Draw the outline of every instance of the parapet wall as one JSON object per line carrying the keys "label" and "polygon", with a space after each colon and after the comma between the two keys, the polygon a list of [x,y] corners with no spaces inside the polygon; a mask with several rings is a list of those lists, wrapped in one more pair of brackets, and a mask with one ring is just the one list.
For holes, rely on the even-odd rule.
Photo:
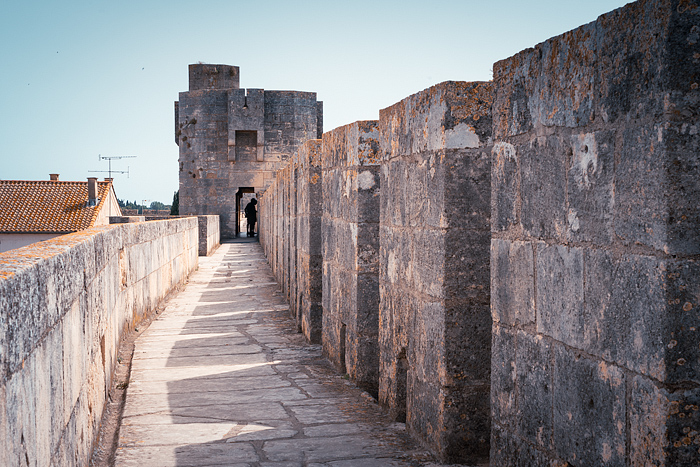
{"label": "parapet wall", "polygon": [[405,421],[409,430],[445,458],[474,464],[488,460],[490,429],[489,398],[490,394],[491,315],[489,305],[489,288],[491,113],[493,90],[491,83],[445,82],[413,95],[380,112],[381,153],[380,286],[379,334],[380,372],[379,400],[398,420]]}
{"label": "parapet wall", "polygon": [[199,243],[198,252],[199,256],[209,256],[220,244],[220,220],[219,216],[213,215],[201,215],[196,217],[198,218],[198,227]]}
{"label": "parapet wall", "polygon": [[[220,244],[220,220],[219,216],[213,215],[201,215],[196,217],[198,218],[199,248],[199,256],[209,256]],[[193,216],[149,216],[112,216],[108,219],[110,224],[134,223],[139,222],[159,220],[166,220]]]}
{"label": "parapet wall", "polygon": [[295,291],[296,301],[295,315],[299,318],[301,330],[311,343],[321,343],[322,327],[322,272],[323,268],[322,245],[322,221],[323,191],[321,163],[322,140],[309,140],[300,148],[295,159],[297,165],[296,190],[296,270],[297,274]]}
{"label": "parapet wall", "polygon": [[321,290],[322,286],[321,231],[322,201],[321,140],[309,140],[301,146],[287,166],[279,171],[273,181],[259,201],[259,238],[274,274],[283,292],[289,301],[291,315],[296,319],[298,328],[310,342],[321,344],[322,316]]}
{"label": "parapet wall", "polygon": [[[496,466],[700,466],[700,136],[700,6],[697,0],[641,0],[607,14],[595,21],[494,64],[494,83],[444,82],[381,111],[379,122],[358,122],[324,133],[321,150],[322,210],[322,340],[326,357],[372,393],[365,371],[373,367],[378,354],[378,398],[398,420],[405,417],[407,430],[445,460]],[[263,197],[261,242],[282,283],[290,283],[284,244],[299,248],[308,233],[301,204],[310,188],[296,170],[296,212],[289,212],[290,171],[277,176],[285,189],[268,190]],[[365,167],[358,162],[360,134],[366,126],[381,142],[376,161]],[[303,295],[303,259],[297,254],[297,297]],[[375,320],[378,340],[356,338]],[[292,240],[285,216],[297,216],[297,238]],[[381,199],[378,230],[372,205]]]}
{"label": "parapet wall", "polygon": [[297,216],[290,203],[290,192],[293,188],[293,181],[291,177],[293,161],[278,172],[275,178],[265,192],[265,196],[259,198],[258,215],[260,221],[258,229],[260,241],[267,256],[274,275],[282,291],[290,302],[290,307],[293,316],[297,316],[295,306],[291,303],[295,296],[295,292],[292,292],[292,271],[296,278],[296,272],[290,260],[292,251],[296,259],[296,249],[294,244],[295,236],[291,229],[294,222],[292,218]]}
{"label": "parapet wall", "polygon": [[377,121],[361,121],[335,129],[323,135],[321,161],[323,191],[322,212],[322,255],[323,267],[322,300],[323,307],[322,328],[323,353],[342,373],[346,373],[361,387],[376,397],[378,392],[379,370],[378,332],[379,328],[379,293],[378,274],[380,186],[379,175],[379,130]]}
{"label": "parapet wall", "polygon": [[0,255],[0,465],[45,465],[78,466],[87,465],[116,363],[118,345],[123,332],[136,324],[197,267],[198,227],[195,217],[173,220],[99,227],[45,241]]}
{"label": "parapet wall", "polygon": [[698,465],[700,433],[700,337],[700,161],[699,150],[700,8],[695,1],[650,0],[637,2],[605,15],[593,22],[495,64],[495,83],[491,262],[493,331],[492,408],[493,412],[492,465],[586,465],[676,466]]}

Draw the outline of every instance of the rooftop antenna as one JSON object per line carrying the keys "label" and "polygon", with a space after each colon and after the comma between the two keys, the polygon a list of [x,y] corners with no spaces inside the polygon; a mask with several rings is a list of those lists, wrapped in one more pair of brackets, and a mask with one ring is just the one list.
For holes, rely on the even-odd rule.
{"label": "rooftop antenna", "polygon": [[102,156],[98,154],[98,161],[107,160],[109,164],[108,171],[100,170],[90,170],[87,172],[99,172],[103,173],[107,172],[110,179],[112,178],[112,173],[118,173],[122,174],[126,173],[129,179],[129,166],[127,167],[127,171],[119,171],[111,169],[111,160],[118,160],[128,158],[134,158],[138,157],[134,155],[110,156]]}

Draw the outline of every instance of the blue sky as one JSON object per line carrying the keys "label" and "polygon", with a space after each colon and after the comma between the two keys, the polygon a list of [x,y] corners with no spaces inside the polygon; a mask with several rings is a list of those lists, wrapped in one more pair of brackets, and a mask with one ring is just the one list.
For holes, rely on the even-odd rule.
{"label": "blue sky", "polygon": [[620,0],[444,1],[252,1],[148,1],[59,1],[3,0],[0,4],[0,101],[4,116],[0,128],[0,179],[47,180],[50,173],[61,173],[61,180],[83,180],[90,176],[107,176],[90,170],[107,170],[107,162],[97,160],[101,156],[136,155],[135,159],[113,161],[112,170],[130,170],[130,176],[115,174],[115,189],[120,199],[170,202],[178,184],[178,149],[174,142],[173,102],[188,88],[188,64],[197,62],[230,64],[240,66],[242,88],[314,91],[324,103],[324,131],[358,120],[378,118],[378,110],[444,80],[489,81],[493,63],[554,36],[596,19],[599,15],[628,3]]}

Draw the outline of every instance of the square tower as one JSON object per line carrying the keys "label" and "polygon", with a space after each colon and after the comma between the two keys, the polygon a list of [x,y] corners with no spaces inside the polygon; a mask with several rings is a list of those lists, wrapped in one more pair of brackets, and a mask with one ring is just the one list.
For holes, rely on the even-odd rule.
{"label": "square tower", "polygon": [[234,66],[209,64],[191,64],[189,68],[189,91],[179,93],[179,101],[175,102],[175,140],[179,147],[179,193],[180,213],[184,215],[205,214],[219,215],[221,220],[221,234],[223,238],[235,237],[240,231],[241,199],[244,193],[261,193],[268,187],[276,173],[306,140],[320,138],[322,134],[322,102],[316,100],[316,93],[293,91],[268,91],[261,89],[239,89],[239,68]]}

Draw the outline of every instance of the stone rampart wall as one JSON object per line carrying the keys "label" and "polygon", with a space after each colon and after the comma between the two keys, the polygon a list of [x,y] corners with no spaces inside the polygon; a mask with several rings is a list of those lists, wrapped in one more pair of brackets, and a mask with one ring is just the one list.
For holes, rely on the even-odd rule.
{"label": "stone rampart wall", "polygon": [[[372,392],[362,372],[376,364],[378,400],[398,419],[406,418],[408,431],[446,460],[493,465],[694,466],[700,464],[700,193],[700,7],[695,0],[641,0],[607,14],[595,21],[494,64],[494,83],[440,83],[381,111],[373,130],[381,141],[376,165],[363,166],[351,159],[361,145],[358,131],[370,122],[358,122],[324,134],[321,149],[322,210],[322,340],[327,358]],[[282,244],[291,241],[284,216],[296,216],[297,298],[306,290],[303,245],[313,228],[305,225],[308,178],[296,163],[296,213],[289,213],[280,189],[265,192],[262,222],[269,224],[261,236],[272,264],[283,264]],[[377,319],[378,342],[357,337]],[[377,225],[370,198],[360,201],[364,189],[382,203]],[[292,269],[275,266],[283,277]]]}
{"label": "stone rampart wall", "polygon": [[406,422],[408,430],[445,458],[474,464],[488,460],[490,429],[489,403],[490,389],[491,316],[489,305],[489,289],[491,114],[493,95],[491,83],[444,82],[412,96],[380,112],[381,153],[380,286],[380,374],[379,401],[398,419]]}
{"label": "stone rampart wall", "polygon": [[118,346],[123,332],[136,324],[196,268],[198,259],[198,226],[195,217],[173,220],[99,227],[43,242],[0,255],[0,465],[87,466],[116,362]]}
{"label": "stone rampart wall", "polygon": [[637,2],[605,15],[593,22],[497,63],[494,68],[495,89],[491,259],[494,327],[492,384],[493,424],[491,464],[679,466],[698,465],[700,441],[700,262],[700,140],[698,136],[700,92],[700,9],[696,1],[647,0]]}
{"label": "stone rampart wall", "polygon": [[378,272],[379,268],[379,213],[380,203],[379,166],[379,130],[377,121],[361,121],[335,129],[323,135],[321,160],[323,192],[322,219],[322,259],[323,263],[322,302],[322,339],[324,355],[342,372],[347,374],[361,387],[376,397],[378,392],[379,368],[378,336],[379,304]]}

